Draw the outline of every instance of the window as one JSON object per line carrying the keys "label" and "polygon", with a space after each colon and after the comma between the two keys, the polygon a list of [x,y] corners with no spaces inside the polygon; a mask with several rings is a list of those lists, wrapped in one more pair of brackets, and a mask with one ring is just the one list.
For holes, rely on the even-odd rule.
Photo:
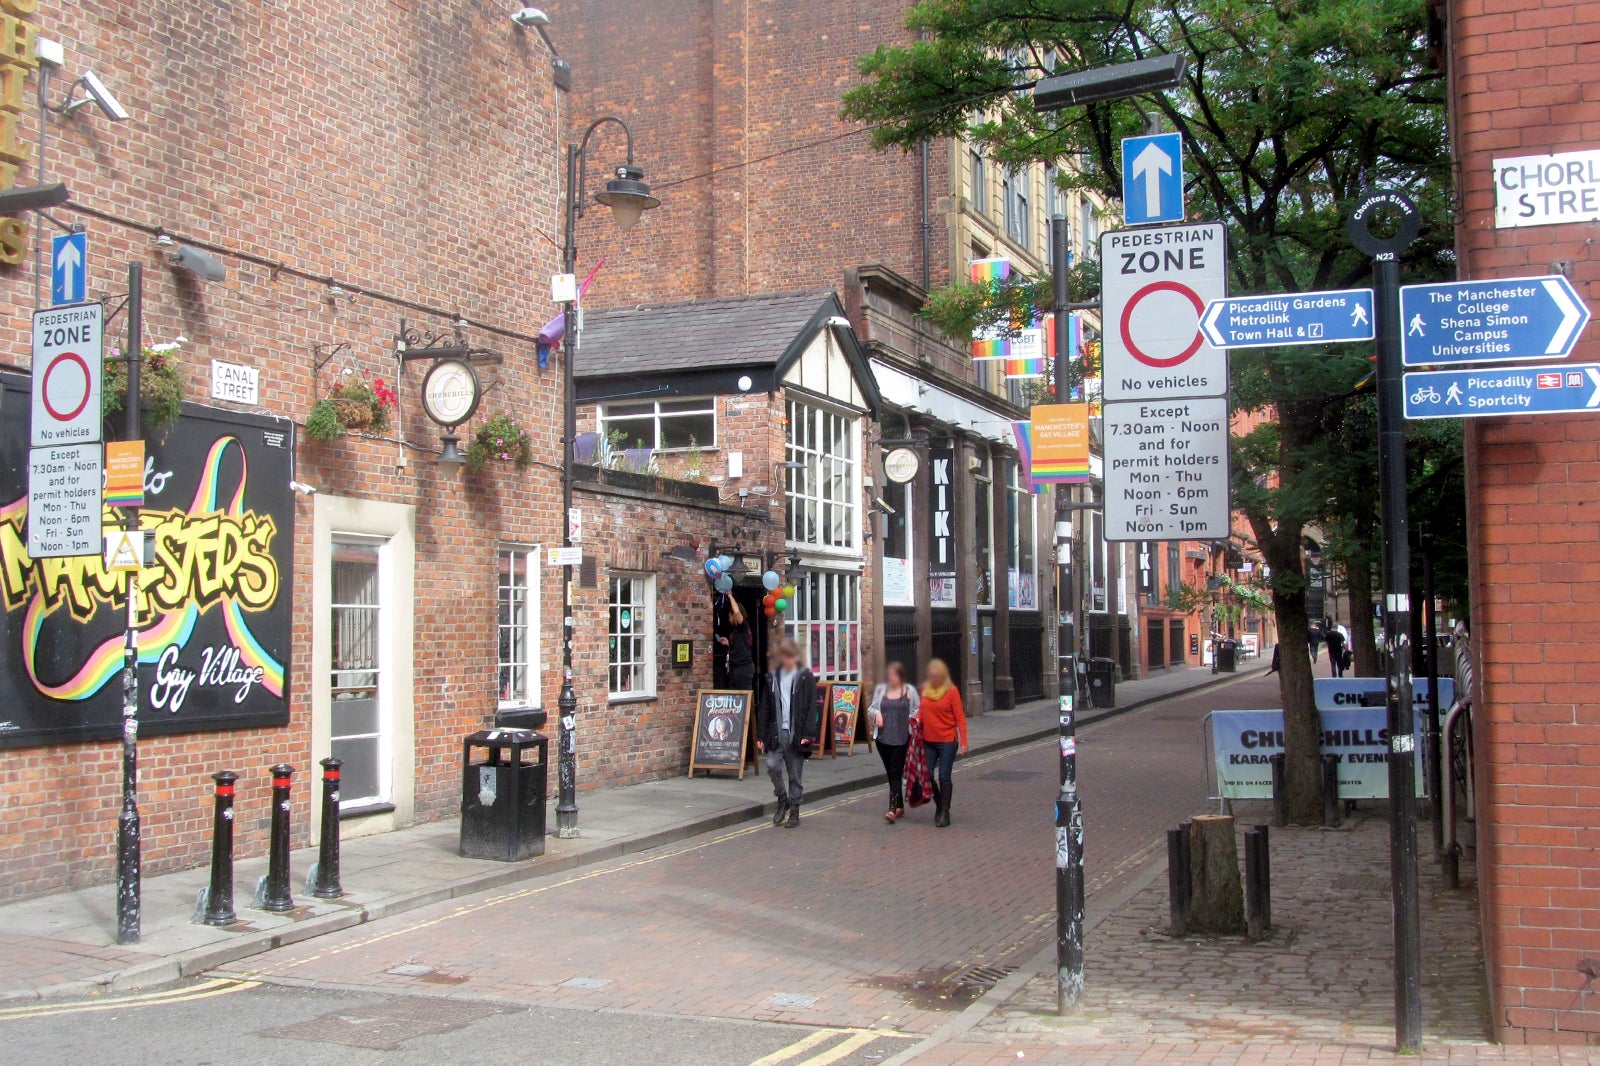
{"label": "window", "polygon": [[1080,219],[1079,230],[1083,261],[1098,259],[1098,244],[1100,232],[1099,219],[1093,202],[1086,198],[1080,201]]}
{"label": "window", "polygon": [[795,602],[786,613],[787,634],[799,643],[813,672],[819,679],[829,681],[860,679],[860,578],[858,574],[814,571],[800,574],[793,580],[796,590]]}
{"label": "window", "polygon": [[1167,574],[1165,591],[1169,596],[1183,584],[1180,543],[1175,541],[1168,541],[1167,546]]}
{"label": "window", "polygon": [[621,447],[647,447],[662,451],[714,447],[716,442],[716,409],[714,397],[605,405],[601,410],[599,424],[601,433],[608,437],[618,435]]}
{"label": "window", "polygon": [[498,557],[498,699],[501,707],[537,707],[541,704],[540,681],[540,548],[501,547]]}
{"label": "window", "polygon": [[1018,463],[1012,460],[1009,464],[1007,521],[1011,547],[1011,568],[1009,576],[1009,602],[1012,607],[1023,610],[1038,610],[1037,562],[1036,557],[1036,497],[1029,491]]}
{"label": "window", "polygon": [[381,697],[384,688],[381,663],[380,564],[381,539],[350,536],[334,540],[331,574],[330,631],[332,640],[331,671],[331,754],[342,761],[344,805],[347,810],[389,803],[391,786],[387,757],[387,718]]}
{"label": "window", "polygon": [[883,603],[887,606],[915,606],[912,583],[913,559],[912,539],[914,530],[911,515],[912,494],[910,482],[898,483],[886,478],[883,482],[881,496],[894,512],[883,515]]}
{"label": "window", "polygon": [[612,698],[653,697],[655,680],[654,577],[649,575],[612,575],[610,582],[608,635],[609,639],[609,693]]}
{"label": "window", "polygon": [[993,528],[992,483],[990,459],[985,451],[977,455],[978,464],[972,475],[975,481],[974,544],[977,569],[977,585],[975,601],[980,606],[992,606],[994,602]]}
{"label": "window", "polygon": [[969,165],[969,198],[974,209],[980,214],[987,214],[987,187],[986,162],[978,145],[968,145]]}
{"label": "window", "polygon": [[1059,185],[1060,171],[1053,166],[1045,170],[1046,223],[1045,244],[1045,257],[1047,266],[1054,268],[1054,244],[1053,237],[1049,229],[1050,224],[1049,220],[1059,215],[1067,217],[1065,195]]}
{"label": "window", "polygon": [[1008,237],[1019,246],[1025,249],[1030,249],[1031,231],[1029,185],[1030,172],[1026,168],[1008,169],[1004,173],[1002,186],[1005,230]]}
{"label": "window", "polygon": [[826,549],[850,550],[857,549],[859,521],[857,418],[791,399],[788,403],[787,461],[795,465],[786,471],[789,506],[788,533],[790,542]]}

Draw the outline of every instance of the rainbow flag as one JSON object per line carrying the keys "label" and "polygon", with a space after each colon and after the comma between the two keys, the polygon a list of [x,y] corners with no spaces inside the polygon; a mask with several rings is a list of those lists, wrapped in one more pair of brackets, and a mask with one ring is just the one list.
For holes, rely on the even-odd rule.
{"label": "rainbow flag", "polygon": [[975,336],[972,341],[972,359],[977,360],[1004,359],[1009,358],[1011,349],[1011,339],[1004,336]]}
{"label": "rainbow flag", "polygon": [[995,257],[985,259],[971,260],[969,266],[969,279],[975,285],[987,284],[996,287],[1009,278],[1011,270],[1009,260],[1003,257]]}
{"label": "rainbow flag", "polygon": [[1009,378],[1037,378],[1045,376],[1047,369],[1047,360],[1042,358],[1007,358],[1002,361],[1005,376]]}
{"label": "rainbow flag", "polygon": [[1017,447],[1019,471],[1022,480],[1029,494],[1038,494],[1042,488],[1029,474],[1032,468],[1032,421],[1018,421],[1011,424]]}

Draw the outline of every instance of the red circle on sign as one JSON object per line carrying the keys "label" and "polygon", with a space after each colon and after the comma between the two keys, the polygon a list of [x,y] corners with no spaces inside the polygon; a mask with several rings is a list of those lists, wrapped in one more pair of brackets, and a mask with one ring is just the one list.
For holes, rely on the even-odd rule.
{"label": "red circle on sign", "polygon": [[[60,422],[68,422],[77,417],[88,404],[90,389],[90,370],[86,361],[76,353],[64,352],[59,354],[49,363],[44,372],[44,378],[41,389],[41,396],[44,407],[51,417]],[[71,362],[79,368],[83,376],[83,384],[82,395],[76,406],[69,411],[58,411],[50,400],[50,377],[63,362]]]}
{"label": "red circle on sign", "polygon": [[1130,354],[1141,363],[1156,368],[1170,368],[1184,362],[1198,351],[1203,342],[1203,337],[1197,326],[1193,341],[1175,356],[1168,358],[1158,358],[1142,351],[1133,341],[1130,330],[1130,321],[1135,308],[1141,300],[1155,292],[1164,291],[1175,292],[1189,300],[1198,315],[1204,315],[1205,304],[1193,290],[1177,282],[1171,281],[1158,281],[1147,285],[1135,292],[1123,309],[1120,324],[1121,337]]}

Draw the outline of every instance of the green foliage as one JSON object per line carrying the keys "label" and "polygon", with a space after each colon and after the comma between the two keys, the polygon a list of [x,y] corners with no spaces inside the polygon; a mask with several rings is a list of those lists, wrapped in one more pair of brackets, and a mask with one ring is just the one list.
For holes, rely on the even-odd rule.
{"label": "green foliage", "polygon": [[491,460],[514,463],[518,469],[525,469],[532,464],[534,457],[531,437],[523,426],[508,413],[502,412],[489,419],[475,433],[466,450],[466,459],[469,469],[476,474],[482,472]]}
{"label": "green foliage", "polygon": [[[181,416],[184,397],[183,383],[177,353],[185,340],[180,337],[174,342],[147,346],[142,349],[139,386],[141,415],[147,426],[158,433],[176,423]],[[127,389],[127,364],[121,360],[120,349],[113,348],[105,360],[102,381],[102,417],[109,419],[124,412]]]}
{"label": "green foliage", "polygon": [[326,444],[336,440],[343,435],[345,427],[340,420],[337,409],[330,398],[323,397],[316,400],[307,416],[304,426],[305,433],[312,440]]}

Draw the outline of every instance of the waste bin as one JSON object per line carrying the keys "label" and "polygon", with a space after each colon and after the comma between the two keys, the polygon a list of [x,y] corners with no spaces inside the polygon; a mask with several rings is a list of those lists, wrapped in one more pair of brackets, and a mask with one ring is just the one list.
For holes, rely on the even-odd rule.
{"label": "waste bin", "polygon": [[464,857],[514,862],[545,853],[546,795],[548,772],[548,739],[543,734],[520,729],[495,729],[473,733],[463,741],[463,775],[459,854]]}
{"label": "waste bin", "polygon": [[1217,668],[1219,672],[1236,672],[1237,668],[1239,643],[1231,639],[1224,639],[1217,643],[1216,652]]}
{"label": "waste bin", "polygon": [[1115,681],[1116,661],[1109,658],[1094,658],[1090,660],[1088,674],[1091,701],[1095,707],[1109,708],[1115,706]]}

